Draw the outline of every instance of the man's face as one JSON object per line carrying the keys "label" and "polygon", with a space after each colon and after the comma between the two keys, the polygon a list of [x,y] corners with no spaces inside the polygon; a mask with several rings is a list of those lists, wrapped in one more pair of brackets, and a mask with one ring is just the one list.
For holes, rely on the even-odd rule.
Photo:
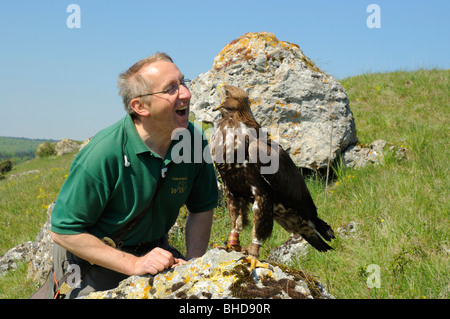
{"label": "man's face", "polygon": [[[171,95],[168,93],[159,93],[151,96],[151,104],[147,106],[150,113],[149,118],[154,126],[159,129],[161,133],[166,133],[171,134],[174,129],[179,128],[185,128],[188,126],[189,106],[191,95],[188,89],[184,85],[179,85],[177,93]],[[147,77],[153,85],[151,92],[160,92],[166,90],[172,86],[177,85],[183,82],[184,76],[179,70],[175,64],[167,61],[158,61],[146,66],[144,66],[140,73]]]}

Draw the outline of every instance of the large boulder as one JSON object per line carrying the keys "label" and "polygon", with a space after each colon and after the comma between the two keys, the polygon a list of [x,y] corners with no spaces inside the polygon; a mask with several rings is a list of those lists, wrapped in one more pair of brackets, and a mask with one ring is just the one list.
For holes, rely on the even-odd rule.
{"label": "large boulder", "polygon": [[355,125],[346,92],[342,85],[332,77],[322,71],[308,58],[303,54],[298,45],[278,40],[272,33],[263,32],[259,33],[247,33],[226,45],[214,59],[213,68],[192,81],[190,88],[192,94],[191,109],[198,121],[214,123],[221,115],[213,110],[221,101],[216,85],[220,83],[226,83],[240,87],[248,93],[253,114],[263,127],[267,128],[271,135],[279,138],[279,143],[289,152],[297,166],[315,169],[323,168],[333,161],[348,147],[357,142]]}

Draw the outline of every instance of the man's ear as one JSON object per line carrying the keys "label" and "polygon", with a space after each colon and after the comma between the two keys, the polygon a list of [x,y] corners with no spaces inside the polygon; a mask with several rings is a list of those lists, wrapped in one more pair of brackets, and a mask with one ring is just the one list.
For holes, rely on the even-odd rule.
{"label": "man's ear", "polygon": [[141,116],[148,116],[150,113],[148,108],[139,98],[135,98],[130,101],[130,106],[136,114],[137,114]]}

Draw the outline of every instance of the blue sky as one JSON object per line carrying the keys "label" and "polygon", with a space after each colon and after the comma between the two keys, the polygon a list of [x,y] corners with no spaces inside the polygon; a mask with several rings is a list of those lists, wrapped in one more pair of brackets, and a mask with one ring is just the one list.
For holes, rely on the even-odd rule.
{"label": "blue sky", "polygon": [[[226,44],[247,32],[269,31],[275,34],[279,40],[298,44],[304,53],[323,70],[338,79],[369,72],[385,72],[399,70],[414,70],[418,68],[450,68],[450,0],[419,1],[409,0],[318,0],[314,1],[286,0],[169,1],[53,0],[31,1],[20,0],[12,1],[0,0],[0,136],[60,139],[64,137],[83,140],[123,117],[124,111],[116,87],[117,75],[137,61],[158,51],[168,52],[185,76],[192,79],[211,68],[214,58]],[[373,13],[366,10],[371,3],[380,7],[380,28],[368,28],[366,19]],[[71,3],[80,7],[80,28],[68,28],[67,18],[75,12],[66,10]]]}

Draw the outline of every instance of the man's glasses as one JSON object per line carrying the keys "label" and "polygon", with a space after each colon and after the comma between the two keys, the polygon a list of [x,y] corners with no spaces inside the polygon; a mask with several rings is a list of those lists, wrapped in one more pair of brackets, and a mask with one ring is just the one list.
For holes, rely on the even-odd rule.
{"label": "man's glasses", "polygon": [[156,94],[165,94],[174,95],[178,93],[179,91],[179,86],[182,85],[187,88],[191,81],[188,79],[184,79],[178,84],[174,84],[170,85],[167,89],[163,91],[150,93],[137,96],[134,98],[139,98]]}

